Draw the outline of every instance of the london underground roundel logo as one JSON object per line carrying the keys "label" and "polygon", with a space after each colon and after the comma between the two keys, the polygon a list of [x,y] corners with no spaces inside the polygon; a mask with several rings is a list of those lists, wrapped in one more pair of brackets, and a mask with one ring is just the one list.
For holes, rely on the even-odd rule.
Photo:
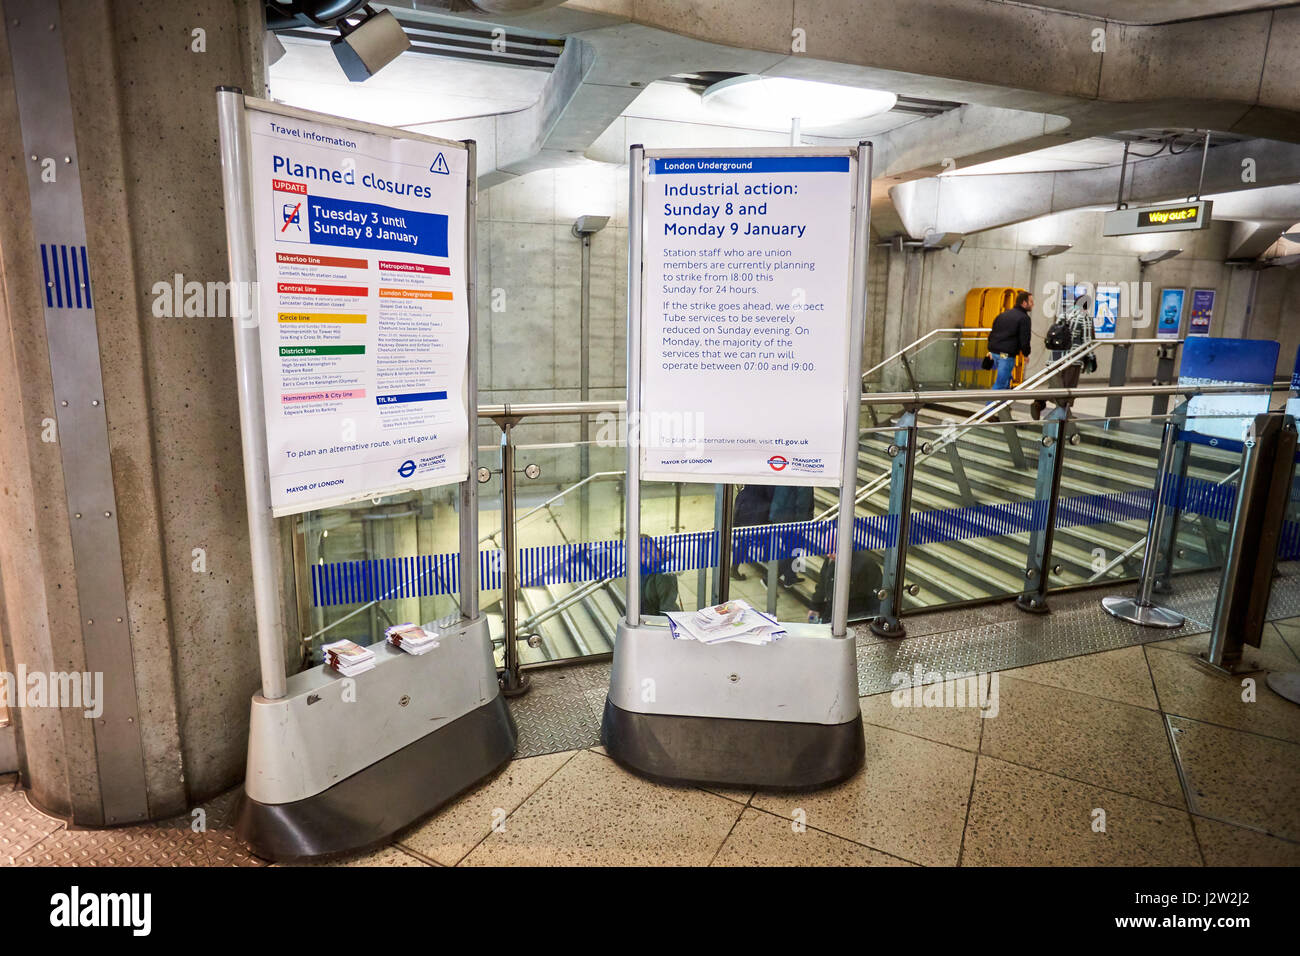
{"label": "london underground roundel logo", "polygon": [[767,462],[774,471],[781,471],[787,466],[788,462],[783,456],[777,455],[773,455]]}
{"label": "london underground roundel logo", "polygon": [[402,478],[408,478],[412,476],[416,469],[415,461],[407,459],[399,467],[398,471]]}

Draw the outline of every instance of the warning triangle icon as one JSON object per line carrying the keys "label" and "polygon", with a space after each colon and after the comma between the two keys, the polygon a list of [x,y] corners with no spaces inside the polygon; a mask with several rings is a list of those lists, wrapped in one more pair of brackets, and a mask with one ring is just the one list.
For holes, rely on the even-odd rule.
{"label": "warning triangle icon", "polygon": [[450,171],[444,156],[440,151],[430,167],[430,171],[435,173],[444,174],[449,174]]}

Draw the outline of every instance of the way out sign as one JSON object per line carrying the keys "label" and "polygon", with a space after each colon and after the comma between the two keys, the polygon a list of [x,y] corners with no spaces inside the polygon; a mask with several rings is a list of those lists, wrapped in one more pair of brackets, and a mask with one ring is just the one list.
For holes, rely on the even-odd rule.
{"label": "way out sign", "polygon": [[858,383],[849,381],[851,279],[853,268],[856,155],[846,150],[783,149],[738,153],[723,151],[647,151],[640,168],[641,184],[640,421],[632,423],[640,443],[642,477],[648,480],[839,486],[842,476],[846,398]]}

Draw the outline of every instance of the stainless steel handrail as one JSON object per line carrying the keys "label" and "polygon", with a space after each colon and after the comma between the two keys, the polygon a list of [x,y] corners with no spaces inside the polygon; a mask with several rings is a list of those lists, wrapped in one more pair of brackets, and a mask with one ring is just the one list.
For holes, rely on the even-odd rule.
{"label": "stainless steel handrail", "polygon": [[931,331],[894,353],[861,374],[863,380],[883,367],[911,351],[917,350],[934,337],[943,334],[954,334],[976,338],[986,338],[990,333],[990,328],[939,328]]}
{"label": "stainless steel handrail", "polygon": [[[1200,394],[1254,394],[1289,390],[1289,382],[1278,381],[1271,385],[1147,385],[1059,387],[1036,387],[1014,391],[1014,401],[1043,398],[1051,400],[1121,396],[1192,396]],[[1007,398],[1008,390],[980,389],[958,389],[954,390],[928,390],[863,393],[860,404],[864,406],[933,404],[957,401],[988,401]],[[491,419],[504,415],[520,417],[553,417],[606,411],[620,413],[627,411],[624,401],[601,401],[603,402],[536,403],[478,406],[478,417]]]}

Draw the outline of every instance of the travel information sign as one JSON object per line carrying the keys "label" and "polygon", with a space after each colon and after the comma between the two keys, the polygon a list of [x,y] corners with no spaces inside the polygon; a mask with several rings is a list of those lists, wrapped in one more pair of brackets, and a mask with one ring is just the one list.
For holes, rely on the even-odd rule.
{"label": "travel information sign", "polygon": [[252,109],[248,113],[258,289],[260,350],[272,512],[278,516],[386,494],[463,481],[467,475],[469,425],[466,384],[469,315],[466,304],[467,150],[461,144],[399,138]]}
{"label": "travel information sign", "polygon": [[642,382],[639,429],[642,475],[647,480],[837,486],[841,483],[849,341],[850,279],[852,273],[854,178],[849,155],[785,151],[780,154],[724,155],[699,152],[648,157],[644,162],[641,344]]}

